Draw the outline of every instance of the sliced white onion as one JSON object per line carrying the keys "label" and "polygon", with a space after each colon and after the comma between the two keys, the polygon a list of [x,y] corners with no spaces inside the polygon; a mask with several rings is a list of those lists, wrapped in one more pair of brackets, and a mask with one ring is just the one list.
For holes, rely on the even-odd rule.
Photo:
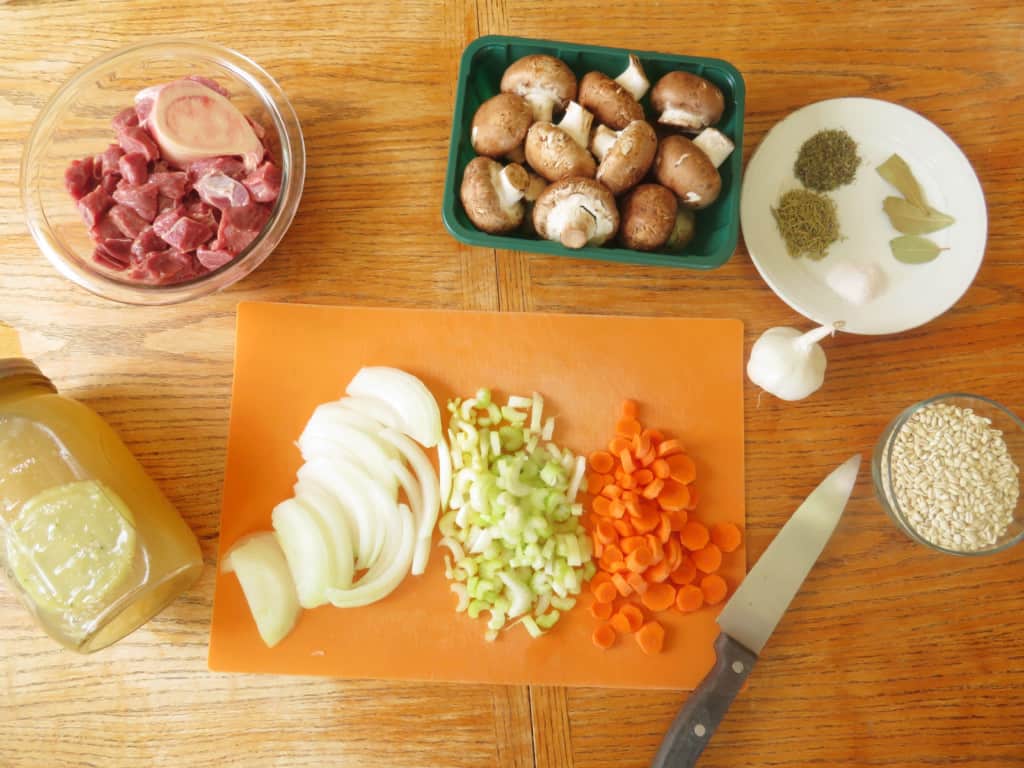
{"label": "sliced white onion", "polygon": [[440,411],[436,400],[422,381],[405,371],[388,367],[363,367],[346,387],[347,394],[356,397],[367,397],[382,400],[392,408],[400,420],[401,430],[425,447],[432,447],[438,443],[442,433]]}
{"label": "sliced white onion", "polygon": [[387,427],[380,432],[380,437],[397,448],[412,467],[417,477],[422,492],[423,506],[423,515],[420,520],[416,536],[417,542],[411,571],[413,575],[419,575],[424,572],[429,561],[431,542],[440,507],[439,481],[432,465],[423,450],[403,434]]}
{"label": "sliced white onion", "polygon": [[352,582],[354,567],[353,540],[349,516],[336,496],[325,489],[318,483],[299,481],[294,488],[295,496],[317,514],[321,523],[328,534],[328,542],[333,554],[334,566],[334,577],[330,586],[340,588],[349,587]]}
{"label": "sliced white onion", "polygon": [[396,479],[388,467],[389,460],[398,454],[371,434],[353,426],[332,418],[331,411],[322,411],[318,408],[304,430],[297,443],[305,461],[310,461],[319,458],[325,458],[338,463],[346,461],[358,464],[364,471],[393,492],[397,487]]}
{"label": "sliced white onion", "polygon": [[400,419],[392,407],[382,400],[372,397],[358,397],[351,396],[342,398],[338,402],[341,407],[364,414],[386,426],[400,429],[402,424]]}
{"label": "sliced white onion", "polygon": [[397,507],[395,516],[388,514],[387,530],[385,551],[381,558],[380,564],[387,563],[384,567],[379,568],[375,565],[358,583],[348,590],[329,589],[328,594],[329,602],[338,607],[356,607],[376,602],[391,593],[402,581],[408,573],[412,561],[415,542],[415,532],[411,510],[405,505],[400,503]]}
{"label": "sliced white onion", "polygon": [[327,590],[334,580],[333,556],[327,544],[328,536],[317,516],[303,501],[292,498],[278,504],[272,512],[272,523],[281,549],[284,553],[295,584],[299,603],[304,608],[314,608],[327,602]]}
{"label": "sliced white onion", "polygon": [[418,480],[403,462],[397,459],[391,459],[391,466],[409,503],[417,530],[423,517],[423,494]]}
{"label": "sliced white onion", "polygon": [[288,564],[275,535],[270,532],[261,532],[247,536],[235,543],[224,558],[220,568],[226,573],[235,573],[238,579],[261,638],[268,647],[273,647],[291,632],[296,622],[300,609],[295,586]]}
{"label": "sliced white onion", "polygon": [[373,563],[374,552],[378,551],[377,542],[379,527],[375,521],[376,516],[371,502],[367,497],[361,485],[346,482],[344,474],[348,465],[331,462],[324,459],[308,460],[298,471],[297,476],[300,482],[304,482],[308,479],[325,487],[333,493],[350,517],[350,525],[355,534],[352,539],[354,547],[355,567],[361,569],[370,567]]}

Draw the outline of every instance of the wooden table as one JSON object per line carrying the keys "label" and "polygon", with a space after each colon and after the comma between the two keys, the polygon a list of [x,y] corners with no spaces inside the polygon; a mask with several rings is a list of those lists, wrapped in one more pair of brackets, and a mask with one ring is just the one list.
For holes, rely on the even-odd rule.
{"label": "wooden table", "polygon": [[[920,329],[890,338],[842,336],[828,343],[829,375],[823,390],[805,402],[787,405],[746,386],[749,559],[754,563],[788,514],[829,469],[856,450],[868,455],[885,424],[908,403],[950,389],[980,392],[1024,413],[1024,260],[1021,256],[1024,123],[1024,6],[1017,2],[765,2],[657,3],[484,0],[289,3],[12,2],[0,5],[0,318],[21,330],[26,350],[64,391],[89,403],[115,426],[200,536],[208,567],[200,583],[150,624],[108,651],[81,658],[47,641],[6,589],[0,592],[0,765],[12,768],[71,766],[537,766],[541,768],[644,766],[685,695],[662,692],[408,684],[210,674],[206,659],[231,376],[235,305],[245,299],[393,306],[739,317],[749,343],[769,325],[807,325],[764,286],[742,244],[727,266],[708,274],[466,248],[446,234],[439,215],[459,53],[478,34],[501,33],[722,57],[742,70],[747,83],[746,156],[775,122],[802,104],[836,96],[869,96],[900,102],[941,125],[969,156],[986,191],[990,231],[986,258],[974,285],[951,312]],[[150,34],[201,36],[238,48],[265,66],[288,92],[301,119],[310,158],[304,199],[290,232],[270,260],[233,290],[185,306],[150,309],[123,307],[91,297],[58,276],[40,254],[23,224],[15,179],[23,141],[46,98],[77,68],[99,55]],[[1024,548],[976,561],[935,556],[905,539],[886,519],[864,471],[842,523],[769,645],[751,681],[707,751],[701,766],[1024,766]]]}

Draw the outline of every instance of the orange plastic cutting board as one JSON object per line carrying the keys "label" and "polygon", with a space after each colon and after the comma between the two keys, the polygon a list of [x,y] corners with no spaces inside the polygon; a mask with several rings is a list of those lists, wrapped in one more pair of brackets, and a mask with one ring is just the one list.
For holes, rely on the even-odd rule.
{"label": "orange plastic cutting board", "polygon": [[[249,303],[239,306],[233,395],[219,547],[221,557],[241,535],[270,527],[272,507],[289,496],[302,459],[294,443],[316,405],[343,396],[345,386],[362,365],[399,366],[423,379],[443,407],[452,396],[468,396],[484,385],[503,395],[540,392],[546,400],[544,414],[556,416],[555,441],[578,452],[589,452],[610,440],[622,398],[637,399],[643,423],[683,439],[697,464],[700,501],[696,517],[707,522],[744,522],[742,377],[742,324],[735,320],[622,317],[376,309]],[[590,639],[595,622],[588,613],[589,591],[549,634],[533,641],[521,627],[514,627],[492,643],[484,642],[484,622],[454,612],[456,597],[448,590],[440,551],[435,548],[426,574],[408,578],[385,600],[364,608],[342,610],[327,606],[303,613],[293,633],[272,650],[262,644],[235,576],[218,572],[208,661],[212,670],[519,684],[574,685],[692,689],[712,665],[716,608],[684,616],[674,610],[661,614],[667,631],[665,652],[649,658],[641,653],[632,636],[621,637],[610,651],[597,650]],[[746,571],[744,549],[726,555],[722,573],[733,587]]]}

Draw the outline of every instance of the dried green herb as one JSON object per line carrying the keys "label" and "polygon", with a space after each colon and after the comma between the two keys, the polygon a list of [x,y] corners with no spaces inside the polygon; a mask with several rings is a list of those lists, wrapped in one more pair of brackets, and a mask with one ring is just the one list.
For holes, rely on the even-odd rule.
{"label": "dried green herb", "polygon": [[930,207],[920,208],[908,200],[898,197],[891,196],[884,199],[883,207],[895,229],[903,234],[912,235],[922,235],[943,229],[953,224],[955,219]]}
{"label": "dried green herb", "polygon": [[801,189],[794,189],[783,194],[776,207],[770,208],[779,231],[785,242],[787,251],[794,258],[805,255],[818,261],[827,255],[827,248],[839,239],[840,235],[835,203],[827,196]]}
{"label": "dried green herb", "polygon": [[879,165],[876,169],[880,176],[898,190],[910,203],[919,208],[924,209],[929,209],[924,193],[909,167],[900,155],[894,153],[883,164]]}
{"label": "dried green herb", "polygon": [[804,142],[800,149],[794,167],[795,176],[808,188],[820,192],[828,192],[853,181],[860,162],[856,143],[845,130],[831,129],[820,131]]}
{"label": "dried green herb", "polygon": [[941,251],[948,250],[940,247],[932,241],[926,238],[914,235],[904,235],[891,240],[890,245],[893,255],[898,261],[909,264],[920,264],[929,262],[935,259]]}

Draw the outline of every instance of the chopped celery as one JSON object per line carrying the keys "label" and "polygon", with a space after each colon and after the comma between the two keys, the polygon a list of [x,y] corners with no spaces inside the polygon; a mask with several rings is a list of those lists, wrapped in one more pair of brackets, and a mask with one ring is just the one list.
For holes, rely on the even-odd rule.
{"label": "chopped celery", "polygon": [[555,417],[543,418],[543,398],[535,392],[532,397],[511,396],[504,407],[494,402],[491,391],[483,387],[467,400],[453,399],[446,407],[451,415],[448,432],[453,472],[451,490],[439,526],[444,537],[440,543],[450,551],[445,570],[459,599],[459,608],[475,619],[488,612],[486,638],[491,640],[514,623],[521,623],[534,638],[556,624],[562,612],[571,609],[584,581],[594,572],[591,543],[579,521],[583,506],[575,502],[586,461],[552,442]]}

